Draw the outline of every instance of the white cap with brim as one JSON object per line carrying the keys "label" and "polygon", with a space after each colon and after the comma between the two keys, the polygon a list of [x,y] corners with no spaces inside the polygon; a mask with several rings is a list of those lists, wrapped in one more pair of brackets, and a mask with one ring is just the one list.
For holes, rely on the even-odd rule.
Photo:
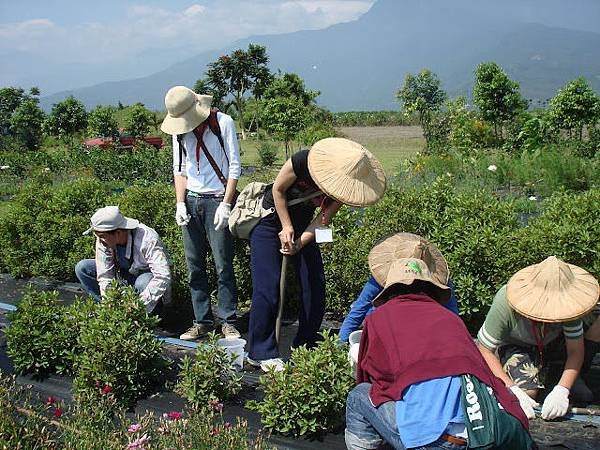
{"label": "white cap with brim", "polygon": [[175,86],[168,91],[165,97],[165,105],[167,110],[167,114],[161,125],[161,130],[166,133],[172,135],[184,134],[193,130],[208,118],[210,114],[210,110],[213,96],[207,95],[200,95],[188,88],[183,86]]}
{"label": "white cap with brim", "polygon": [[392,263],[388,273],[384,288],[373,300],[373,305],[377,307],[389,300],[391,288],[397,285],[405,285],[409,286],[416,282],[421,282],[428,283],[432,289],[433,299],[442,303],[447,303],[451,295],[450,287],[435,280],[425,262],[416,258],[400,258]]}
{"label": "white cap with brim", "polygon": [[87,235],[93,231],[102,232],[107,232],[119,229],[134,229],[138,227],[140,221],[126,217],[121,214],[118,206],[107,206],[97,210],[91,218],[91,227],[84,232],[83,235]]}

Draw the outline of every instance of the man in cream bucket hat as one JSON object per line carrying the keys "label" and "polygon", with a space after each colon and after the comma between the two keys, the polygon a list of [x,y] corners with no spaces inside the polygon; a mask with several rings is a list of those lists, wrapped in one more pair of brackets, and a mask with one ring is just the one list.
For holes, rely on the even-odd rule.
{"label": "man in cream bucket hat", "polygon": [[78,262],[75,268],[76,275],[85,291],[99,301],[112,280],[118,278],[127,283],[134,286],[149,313],[155,310],[160,301],[169,303],[171,291],[171,275],[168,255],[160,238],[155,230],[135,220],[124,216],[117,206],[107,206],[97,210],[91,218],[91,227],[82,234],[86,235],[93,232],[96,238],[95,259],[85,259]]}
{"label": "man in cream bucket hat", "polygon": [[[450,289],[439,275],[444,271],[432,272],[425,262],[417,257],[397,258],[389,266],[383,282],[383,290],[372,300],[376,308],[366,319],[361,337],[356,378],[357,385],[348,395],[346,407],[346,445],[349,450],[378,449],[384,442],[397,449],[416,448],[448,449],[485,448],[509,448],[513,450],[525,450],[531,448],[532,440],[527,432],[528,422],[515,397],[490,370],[461,319],[442,306],[450,299]],[[377,259],[370,258],[369,264],[373,276],[378,272]]]}
{"label": "man in cream bucket hat", "polygon": [[176,223],[182,227],[185,254],[188,267],[191,296],[195,319],[191,328],[181,335],[181,339],[192,340],[201,338],[214,328],[206,268],[207,249],[210,245],[215,264],[218,281],[218,317],[221,323],[221,330],[225,337],[241,337],[235,326],[236,318],[237,295],[233,264],[233,241],[227,225],[241,169],[239,151],[234,120],[229,116],[211,109],[212,96],[200,95],[183,86],[175,86],[168,91],[165,98],[167,114],[161,126],[163,132],[173,135],[173,168],[176,196]]}
{"label": "man in cream bucket hat", "polygon": [[539,389],[544,387],[539,375],[541,370],[548,361],[548,349],[566,348],[566,360],[562,374],[558,383],[545,398],[541,414],[545,420],[563,416],[568,412],[569,396],[576,382],[584,357],[583,324],[581,318],[587,314],[596,306],[598,299],[598,281],[590,274],[581,268],[551,256],[540,263],[525,268],[516,273],[497,293],[478,336],[478,347],[491,369],[517,396],[524,412],[531,418],[535,416],[534,407],[538,405],[535,399]]}

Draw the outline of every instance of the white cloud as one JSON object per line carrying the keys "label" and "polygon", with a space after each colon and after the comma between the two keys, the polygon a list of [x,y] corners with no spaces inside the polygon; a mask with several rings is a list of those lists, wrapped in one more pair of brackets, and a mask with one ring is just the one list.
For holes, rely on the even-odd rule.
{"label": "white cloud", "polygon": [[[199,0],[181,10],[170,10],[168,6],[158,7],[141,3],[125,8],[118,19],[77,24],[70,26],[58,25],[47,19],[37,18],[18,23],[0,24],[0,55],[10,58],[17,51],[22,52],[21,57],[44,59],[55,65],[55,71],[60,71],[60,64],[111,65],[113,73],[117,73],[119,67],[132,59],[162,52],[163,58],[159,64],[164,64],[165,55],[173,54],[173,62],[209,49],[224,47],[235,40],[257,34],[276,34],[297,31],[303,29],[316,29],[355,19],[368,10],[375,0],[226,0]],[[0,85],[6,84],[5,75],[9,70],[0,69]],[[117,78],[145,75],[147,73],[124,73]],[[10,69],[13,74],[21,69],[17,66]],[[149,70],[145,67],[137,70]]]}

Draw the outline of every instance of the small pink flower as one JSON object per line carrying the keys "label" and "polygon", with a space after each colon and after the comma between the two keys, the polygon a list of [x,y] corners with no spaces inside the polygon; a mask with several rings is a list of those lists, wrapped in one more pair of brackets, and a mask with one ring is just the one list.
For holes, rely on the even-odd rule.
{"label": "small pink flower", "polygon": [[102,385],[101,381],[97,381],[99,380],[95,381],[95,386],[98,388],[100,388]]}
{"label": "small pink flower", "polygon": [[56,398],[52,396],[48,396],[46,401],[46,405],[51,405],[55,403],[56,403]]}
{"label": "small pink flower", "polygon": [[169,418],[171,420],[177,420],[181,419],[183,415],[181,412],[176,411],[172,411],[168,413],[167,414],[167,418]]}
{"label": "small pink flower", "polygon": [[105,385],[102,390],[103,395],[104,394],[107,394],[111,392],[112,391],[112,387],[108,385]]}
{"label": "small pink flower", "polygon": [[62,410],[60,408],[56,408],[53,413],[54,417],[59,418],[62,416]]}
{"label": "small pink flower", "polygon": [[139,424],[133,424],[128,428],[128,432],[133,433],[134,433],[140,430],[143,427]]}
{"label": "small pink flower", "polygon": [[210,432],[210,436],[215,436],[219,434],[219,429],[216,427],[214,427]]}
{"label": "small pink flower", "polygon": [[224,424],[224,428],[226,429],[230,429],[232,428],[232,424],[229,422],[225,422]]}

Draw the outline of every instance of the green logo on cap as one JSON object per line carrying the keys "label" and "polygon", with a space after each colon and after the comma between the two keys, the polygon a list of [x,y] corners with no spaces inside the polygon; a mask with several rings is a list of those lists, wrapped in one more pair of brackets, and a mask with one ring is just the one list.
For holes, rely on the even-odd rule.
{"label": "green logo on cap", "polygon": [[420,266],[414,261],[408,261],[407,266],[415,272],[420,275],[422,274],[422,270]]}

